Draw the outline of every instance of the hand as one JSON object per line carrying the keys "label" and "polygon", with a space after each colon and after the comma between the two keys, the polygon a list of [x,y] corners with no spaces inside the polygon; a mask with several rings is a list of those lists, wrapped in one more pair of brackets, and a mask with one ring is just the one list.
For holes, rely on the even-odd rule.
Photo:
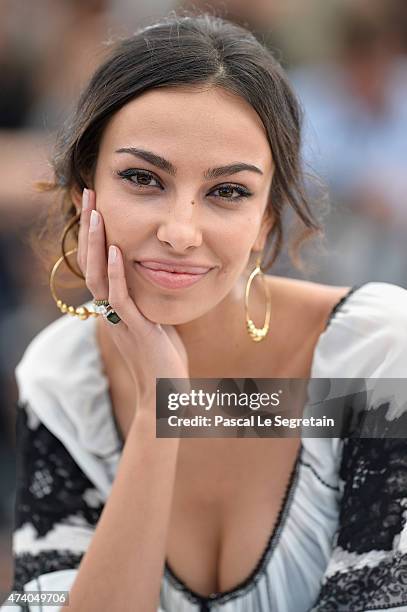
{"label": "hand", "polygon": [[[155,398],[156,378],[189,378],[188,357],[181,339],[172,325],[161,325],[150,321],[141,313],[128,292],[122,253],[116,245],[110,245],[108,263],[106,259],[106,242],[103,217],[99,211],[93,213],[98,221],[96,226],[90,227],[90,218],[93,210],[96,211],[96,193],[89,189],[89,207],[83,210],[84,194],[82,196],[82,208],[78,241],[77,263],[85,277],[86,284],[95,299],[108,299],[109,303],[121,318],[119,323],[113,324],[102,317],[109,334],[123,357],[135,384],[137,396],[137,412],[143,411],[143,405],[151,406],[151,400]],[[114,262],[110,255],[115,250],[117,254]],[[186,386],[184,390],[190,389]]]}

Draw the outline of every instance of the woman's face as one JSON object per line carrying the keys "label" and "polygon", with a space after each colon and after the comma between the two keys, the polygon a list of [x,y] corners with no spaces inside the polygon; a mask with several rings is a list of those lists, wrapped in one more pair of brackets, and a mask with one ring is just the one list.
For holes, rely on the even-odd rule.
{"label": "woman's face", "polygon": [[[96,193],[96,207],[103,214],[107,244],[117,244],[122,251],[129,293],[142,313],[152,321],[164,324],[183,324],[204,315],[228,296],[237,298],[239,283],[247,267],[251,251],[263,248],[272,220],[265,212],[273,171],[273,161],[264,126],[257,114],[246,101],[221,89],[166,88],[147,91],[127,104],[114,115],[105,129],[100,145],[93,187]],[[136,261],[169,260],[179,264],[201,265],[212,268],[193,285],[177,289],[163,287],[146,278]],[[222,171],[223,167],[240,163],[259,169],[230,169]]]}

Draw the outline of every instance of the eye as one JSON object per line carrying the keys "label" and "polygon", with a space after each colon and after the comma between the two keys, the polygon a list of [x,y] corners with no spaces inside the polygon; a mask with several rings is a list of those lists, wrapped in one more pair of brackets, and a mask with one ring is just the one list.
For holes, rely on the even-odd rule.
{"label": "eye", "polygon": [[[134,185],[139,188],[148,187],[158,187],[162,189],[161,183],[155,177],[152,173],[146,170],[130,168],[123,171],[118,171],[117,173],[122,179],[132,183]],[[156,184],[151,184],[150,182],[151,180],[156,181]],[[136,180],[133,180],[133,177],[136,177]]]}
{"label": "eye", "polygon": [[[142,190],[143,188],[156,187],[162,190],[164,190],[160,182],[151,171],[141,169],[129,168],[122,171],[118,171],[117,175],[124,180],[131,183],[137,188]],[[241,185],[230,183],[225,183],[212,190],[209,195],[229,203],[250,197],[253,194],[247,189]],[[150,182],[155,180],[155,185]],[[233,196],[233,192],[238,195]],[[218,195],[214,193],[218,191]]]}
{"label": "eye", "polygon": [[[241,185],[233,184],[223,184],[215,189],[210,193],[212,194],[217,191],[221,195],[214,195],[214,197],[224,200],[229,201],[240,200],[240,199],[249,197],[253,194]],[[234,197],[232,195],[235,191],[238,195]]]}

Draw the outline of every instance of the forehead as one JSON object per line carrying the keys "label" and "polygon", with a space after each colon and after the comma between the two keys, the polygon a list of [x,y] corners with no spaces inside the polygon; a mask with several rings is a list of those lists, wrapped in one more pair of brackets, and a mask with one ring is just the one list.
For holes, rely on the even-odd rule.
{"label": "forehead", "polygon": [[195,158],[202,160],[211,160],[210,166],[216,158],[221,162],[242,161],[261,164],[267,173],[272,167],[272,156],[265,128],[260,118],[250,104],[239,96],[219,88],[175,87],[166,87],[147,91],[129,102],[114,115],[108,124],[102,138],[100,153],[111,154],[115,149],[125,146],[146,146],[160,154],[179,159],[186,158],[191,162]]}

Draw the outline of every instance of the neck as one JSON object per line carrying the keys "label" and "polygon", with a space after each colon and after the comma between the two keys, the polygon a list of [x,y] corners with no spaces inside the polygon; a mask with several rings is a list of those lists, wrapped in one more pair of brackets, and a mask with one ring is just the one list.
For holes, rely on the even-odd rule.
{"label": "neck", "polygon": [[[213,308],[202,316],[187,323],[175,326],[186,348],[189,360],[190,372],[190,377],[216,377],[226,371],[238,371],[238,367],[250,359],[256,347],[246,329],[245,296],[246,278],[241,278],[230,293]],[[251,285],[249,300],[249,315],[253,320],[256,326],[261,327],[264,321],[266,309],[266,298],[262,281],[256,278]]]}

